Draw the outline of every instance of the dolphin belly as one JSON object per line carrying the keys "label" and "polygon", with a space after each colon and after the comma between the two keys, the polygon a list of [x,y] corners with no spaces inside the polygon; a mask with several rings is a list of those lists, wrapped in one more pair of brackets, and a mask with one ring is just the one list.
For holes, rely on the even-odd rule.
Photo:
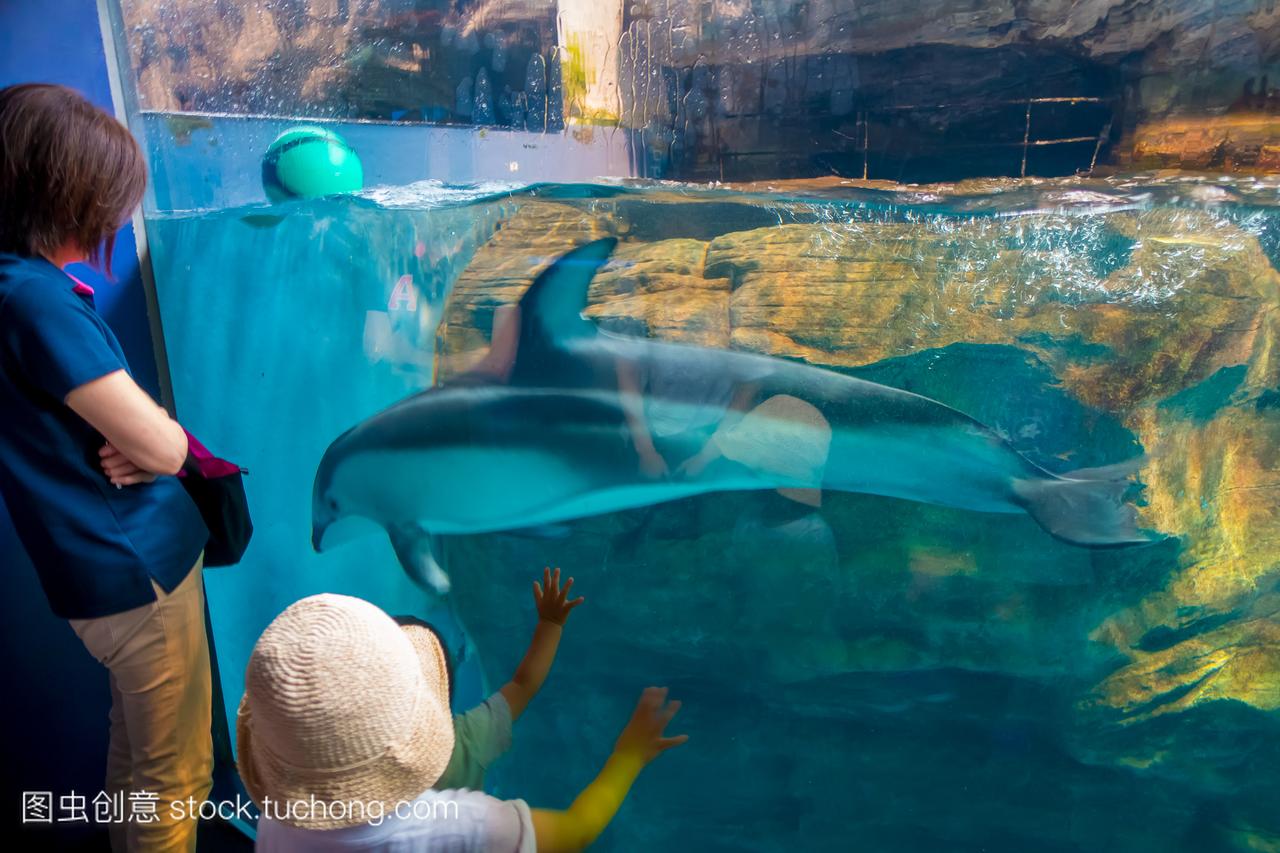
{"label": "dolphin belly", "polygon": [[362,514],[386,526],[416,521],[439,535],[484,532],[512,527],[513,521],[527,519],[534,525],[565,497],[592,492],[598,478],[588,465],[574,464],[574,460],[532,448],[468,447],[368,450],[351,457],[337,470],[330,491],[363,508]]}
{"label": "dolphin belly", "polygon": [[348,460],[335,479],[333,489],[367,507],[362,514],[388,528],[414,523],[435,534],[455,535],[484,533],[555,523],[650,505],[714,491],[762,488],[761,481],[748,477],[707,481],[645,481],[633,476],[620,480],[601,476],[604,460],[589,457],[573,459],[532,448],[496,448],[469,447],[444,450],[368,452]]}

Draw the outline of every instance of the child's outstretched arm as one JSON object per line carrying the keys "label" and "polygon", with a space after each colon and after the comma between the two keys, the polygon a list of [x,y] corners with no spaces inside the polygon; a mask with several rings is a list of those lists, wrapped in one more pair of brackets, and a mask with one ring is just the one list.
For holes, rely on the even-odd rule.
{"label": "child's outstretched arm", "polygon": [[650,687],[643,692],[631,719],[618,738],[613,751],[596,779],[582,791],[566,811],[535,809],[531,811],[538,853],[577,853],[592,844],[613,818],[640,771],[660,753],[687,740],[687,735],[666,737],[663,730],[679,710],[680,701],[666,702],[667,688]]}
{"label": "child's outstretched arm", "polygon": [[551,571],[548,567],[544,572],[543,583],[533,582],[533,594],[539,619],[527,652],[511,680],[499,690],[508,703],[513,721],[518,718],[542,686],[554,661],[561,635],[562,628],[570,612],[586,600],[582,596],[568,601],[568,594],[574,580],[570,577],[564,586],[560,588],[560,568]]}

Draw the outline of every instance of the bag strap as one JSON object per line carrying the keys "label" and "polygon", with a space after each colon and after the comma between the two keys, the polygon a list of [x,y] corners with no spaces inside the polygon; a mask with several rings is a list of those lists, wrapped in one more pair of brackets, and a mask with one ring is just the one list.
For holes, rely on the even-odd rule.
{"label": "bag strap", "polygon": [[183,428],[188,440],[188,456],[178,476],[184,476],[189,472],[193,473],[206,479],[214,479],[233,475],[238,473],[245,474],[247,470],[229,461],[216,457],[197,439],[190,432]]}

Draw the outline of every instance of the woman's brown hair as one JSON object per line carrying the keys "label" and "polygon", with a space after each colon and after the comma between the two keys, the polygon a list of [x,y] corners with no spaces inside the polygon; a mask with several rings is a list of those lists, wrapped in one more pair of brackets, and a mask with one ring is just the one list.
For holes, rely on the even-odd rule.
{"label": "woman's brown hair", "polygon": [[144,157],[132,135],[114,118],[71,89],[49,84],[23,84],[0,89],[0,251],[29,256],[50,256],[69,243],[86,253],[91,263],[108,271],[110,267],[115,235],[142,198],[146,180]]}

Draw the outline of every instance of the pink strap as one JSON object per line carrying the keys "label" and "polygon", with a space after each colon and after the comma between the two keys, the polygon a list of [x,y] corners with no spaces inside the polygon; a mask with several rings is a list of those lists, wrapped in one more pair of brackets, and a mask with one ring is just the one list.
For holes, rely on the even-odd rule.
{"label": "pink strap", "polygon": [[[189,452],[196,461],[200,474],[206,479],[214,479],[229,476],[241,472],[241,468],[233,463],[216,457],[197,439],[188,431],[184,429],[188,439]],[[184,476],[187,472],[184,470],[179,472],[179,476]]]}

